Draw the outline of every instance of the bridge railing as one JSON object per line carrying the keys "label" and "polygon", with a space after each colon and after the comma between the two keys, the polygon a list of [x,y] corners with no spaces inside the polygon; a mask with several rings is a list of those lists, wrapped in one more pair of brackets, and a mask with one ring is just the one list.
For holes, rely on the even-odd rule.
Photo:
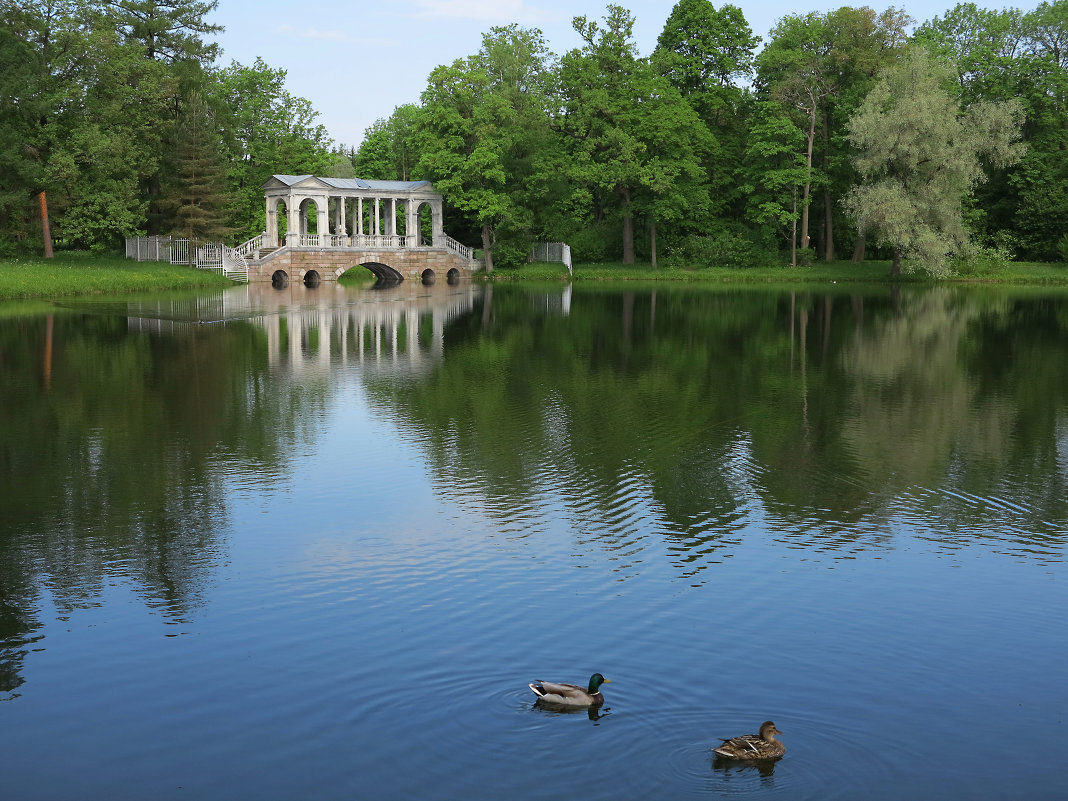
{"label": "bridge railing", "polygon": [[473,258],[473,248],[462,244],[452,238],[446,234],[442,234],[442,241],[447,250],[469,260]]}
{"label": "bridge railing", "polygon": [[245,258],[254,257],[259,250],[265,246],[267,235],[265,231],[253,237],[238,245],[235,249]]}
{"label": "bridge railing", "polygon": [[301,235],[291,234],[287,236],[287,245],[295,247],[336,248],[362,248],[395,249],[413,248],[417,246],[417,237],[404,235],[369,235],[305,234]]}

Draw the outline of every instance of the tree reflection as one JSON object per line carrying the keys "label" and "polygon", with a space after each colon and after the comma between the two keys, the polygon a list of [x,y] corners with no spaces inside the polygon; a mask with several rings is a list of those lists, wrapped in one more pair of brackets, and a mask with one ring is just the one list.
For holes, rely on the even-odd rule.
{"label": "tree reflection", "polygon": [[165,337],[130,334],[126,316],[63,314],[56,316],[8,320],[0,328],[3,439],[0,460],[0,643],[0,691],[11,691],[21,683],[19,672],[26,645],[40,625],[38,618],[44,593],[62,619],[76,609],[96,605],[110,576],[132,579],[145,601],[173,621],[182,621],[203,601],[206,581],[224,546],[220,540],[228,518],[222,477],[212,466],[219,453],[258,469],[275,464],[293,430],[274,390],[268,393],[262,332],[245,324],[210,331],[190,325]]}
{"label": "tree reflection", "polygon": [[947,522],[933,535],[963,545],[979,530],[1003,538],[1004,515],[986,502],[958,502],[958,495],[1017,497],[1022,504],[1018,534],[1048,555],[1063,548],[1066,507],[1064,450],[1068,402],[1067,301],[1031,298],[1002,291],[953,289],[833,292],[575,289],[565,315],[535,292],[497,288],[490,304],[447,329],[445,358],[430,377],[408,383],[370,381],[371,396],[382,410],[406,410],[445,493],[477,496],[479,505],[506,522],[532,518],[545,493],[557,496],[582,533],[582,520],[599,520],[603,548],[654,531],[672,541],[682,575],[689,575],[738,542],[738,523],[757,505],[794,544],[836,551],[889,546],[894,536],[886,521],[898,511],[938,514]]}

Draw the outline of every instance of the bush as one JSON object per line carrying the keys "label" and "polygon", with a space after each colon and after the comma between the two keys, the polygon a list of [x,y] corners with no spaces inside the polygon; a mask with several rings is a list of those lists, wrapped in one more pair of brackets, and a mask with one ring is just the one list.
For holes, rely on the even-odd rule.
{"label": "bush", "polygon": [[620,237],[617,231],[602,223],[589,226],[573,232],[563,239],[570,245],[573,260],[577,262],[590,263],[600,263],[617,259],[619,247],[614,242]]}
{"label": "bush", "polygon": [[994,274],[1004,270],[1009,267],[1012,261],[1012,253],[1004,246],[991,246],[971,245],[951,260],[951,267],[953,272],[960,276],[969,277],[982,277]]}
{"label": "bush", "polygon": [[521,244],[515,241],[499,241],[493,248],[494,267],[504,269],[516,269],[527,263],[528,250]]}
{"label": "bush", "polygon": [[778,253],[765,243],[754,241],[746,230],[740,226],[728,223],[721,223],[718,229],[708,234],[688,236],[668,254],[667,263],[673,266],[693,265],[699,267],[719,267],[737,269],[744,269],[771,265],[778,262]]}
{"label": "bush", "polygon": [[1058,252],[1063,263],[1068,264],[1068,232],[1062,236],[1057,245]]}

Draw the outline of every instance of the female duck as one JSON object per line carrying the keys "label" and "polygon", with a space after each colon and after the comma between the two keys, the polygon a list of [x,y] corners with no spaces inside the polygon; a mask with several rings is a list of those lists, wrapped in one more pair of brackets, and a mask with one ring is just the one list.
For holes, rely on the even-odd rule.
{"label": "female duck", "polygon": [[604,698],[599,689],[603,683],[612,683],[599,673],[595,673],[591,676],[587,690],[573,684],[555,683],[540,680],[527,686],[537,695],[537,702],[552,705],[574,707],[600,707],[604,702]]}
{"label": "female duck", "polygon": [[766,721],[760,727],[759,734],[748,734],[724,740],[721,746],[713,749],[713,753],[729,759],[748,761],[772,760],[781,758],[785,751],[785,745],[774,738],[781,733],[772,721]]}

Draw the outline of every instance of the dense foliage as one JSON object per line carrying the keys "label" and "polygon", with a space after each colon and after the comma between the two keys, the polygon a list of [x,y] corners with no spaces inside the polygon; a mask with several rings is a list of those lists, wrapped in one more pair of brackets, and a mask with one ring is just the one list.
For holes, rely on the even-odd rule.
{"label": "dense foliage", "polygon": [[[702,0],[677,0],[650,55],[640,54],[633,38],[634,16],[624,7],[609,4],[602,19],[574,18],[581,45],[557,57],[538,30],[512,25],[486,31],[478,52],[432,71],[419,103],[403,105],[368,129],[360,148],[334,148],[310,103],[285,91],[285,72],[262,62],[215,67],[214,27],[204,21],[216,3],[191,0],[0,0],[0,252],[41,248],[40,195],[46,193],[54,237],[67,247],[113,248],[125,234],[179,232],[241,240],[263,228],[262,184],[272,172],[434,181],[447,199],[449,233],[484,250],[488,265],[515,266],[533,239],[565,240],[579,261],[706,263],[735,266],[894,257],[895,265],[939,273],[974,256],[1063,261],[1068,213],[1068,0],[1041,3],[1031,11],[987,10],[966,2],[920,25],[893,6],[881,12],[866,6],[786,15],[762,44],[737,6]],[[937,95],[938,119],[891,95],[923,73],[924,103]],[[915,152],[878,153],[892,137]]]}
{"label": "dense foliage", "polygon": [[285,73],[258,60],[250,66],[213,67],[218,47],[205,38],[221,30],[204,19],[218,3],[195,0],[0,0],[0,255],[41,249],[40,194],[46,195],[53,239],[65,247],[113,251],[127,235],[174,233],[214,239],[231,232],[241,238],[263,229],[262,183],[275,172],[323,172],[330,163],[329,140],[308,101],[289,95],[284,88]]}

